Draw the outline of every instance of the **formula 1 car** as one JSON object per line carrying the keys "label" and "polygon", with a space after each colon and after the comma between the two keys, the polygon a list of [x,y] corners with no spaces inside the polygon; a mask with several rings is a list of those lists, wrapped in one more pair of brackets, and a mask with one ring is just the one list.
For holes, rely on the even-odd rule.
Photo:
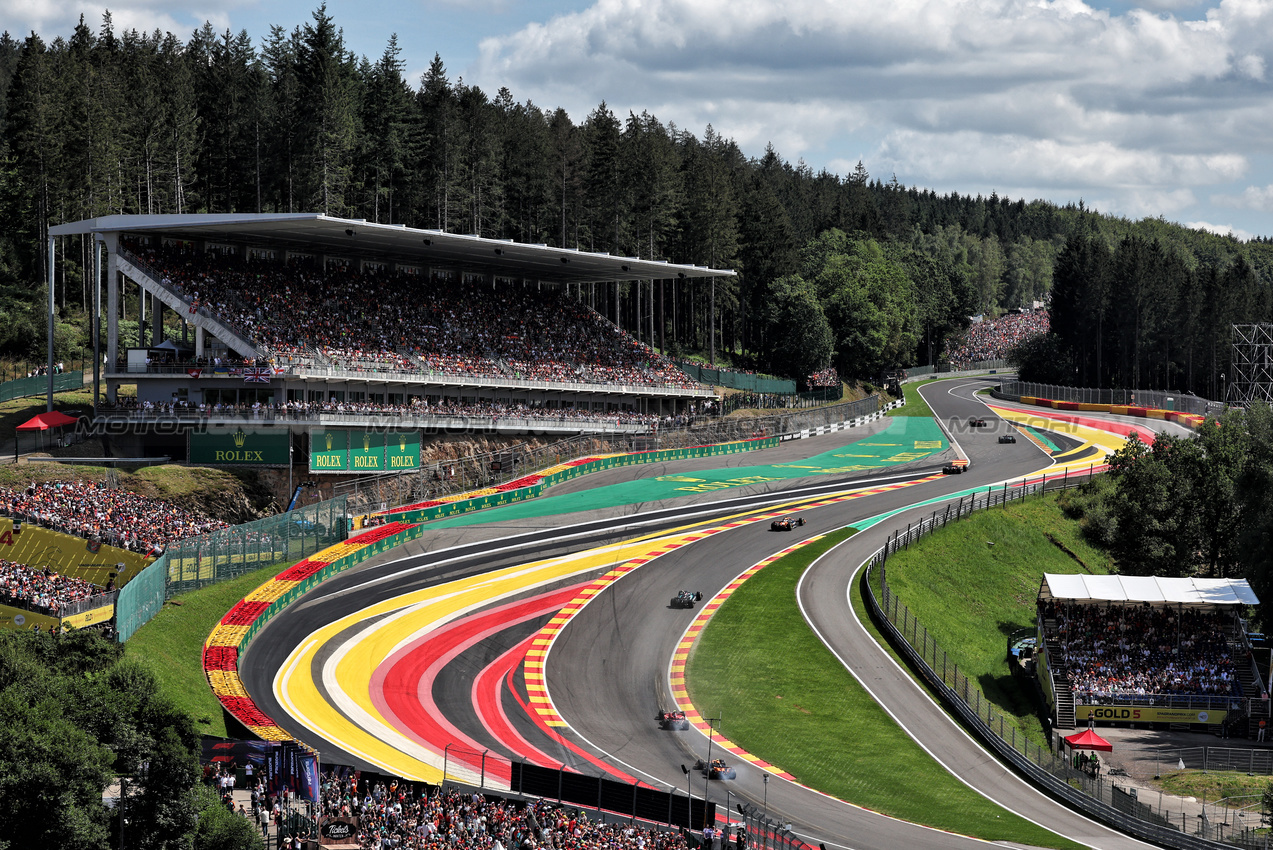
{"label": "formula 1 car", "polygon": [[668,711],[660,709],[657,716],[660,728],[664,730],[679,731],[684,731],[690,729],[690,724],[683,711],[677,710]]}
{"label": "formula 1 car", "polygon": [[1006,434],[999,436],[998,443],[1003,444],[1016,443],[1016,436],[1012,434]]}
{"label": "formula 1 car", "polygon": [[670,607],[675,608],[684,608],[693,609],[696,602],[701,601],[702,597],[701,592],[694,591],[680,590],[676,597],[672,598]]}
{"label": "formula 1 car", "polygon": [[942,467],[942,475],[957,474],[961,474],[967,470],[969,463],[965,460],[955,460]]}
{"label": "formula 1 car", "polygon": [[974,417],[970,418],[968,423],[970,427],[986,427],[987,424],[985,419],[980,417]]}
{"label": "formula 1 car", "polygon": [[790,531],[797,527],[802,526],[806,523],[802,516],[795,518],[788,516],[775,520],[771,524],[771,531]]}
{"label": "formula 1 car", "polygon": [[709,779],[718,780],[731,780],[736,779],[737,774],[735,769],[731,767],[722,759],[713,759],[710,764],[698,759],[695,765],[695,769],[703,772]]}

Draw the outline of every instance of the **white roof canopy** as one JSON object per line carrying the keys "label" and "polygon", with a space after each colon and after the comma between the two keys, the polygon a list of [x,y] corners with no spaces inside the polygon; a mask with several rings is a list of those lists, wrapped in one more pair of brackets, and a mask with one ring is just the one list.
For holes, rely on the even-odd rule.
{"label": "white roof canopy", "polygon": [[1170,578],[1166,577],[1068,574],[1044,574],[1038,598],[1080,603],[1096,603],[1100,602],[1163,605],[1213,606],[1246,604],[1255,605],[1260,602],[1245,579]]}

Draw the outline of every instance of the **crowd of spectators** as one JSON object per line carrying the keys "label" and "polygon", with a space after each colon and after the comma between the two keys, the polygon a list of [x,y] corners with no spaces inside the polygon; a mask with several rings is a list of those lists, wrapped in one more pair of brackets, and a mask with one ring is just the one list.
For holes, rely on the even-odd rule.
{"label": "crowd of spectators", "polygon": [[675,832],[660,832],[629,823],[607,824],[589,819],[585,813],[541,800],[519,803],[483,795],[433,789],[417,792],[409,784],[357,781],[357,773],[341,778],[329,772],[322,779],[321,817],[357,817],[357,841],[364,850],[442,850],[446,848],[471,848],[475,850],[529,850],[534,847],[561,850],[688,850],[687,837]]}
{"label": "crowd of spectators", "polygon": [[1240,696],[1241,689],[1233,665],[1232,654],[1226,633],[1227,613],[1138,606],[1068,605],[1051,607],[1043,615],[1055,617],[1062,650],[1066,676],[1078,704],[1095,704],[1152,698],[1156,695],[1189,695],[1219,697]]}
{"label": "crowd of spectators", "polygon": [[840,384],[838,372],[833,365],[809,375],[807,379],[807,385],[811,387],[833,387]]}
{"label": "crowd of spectators", "polygon": [[0,603],[53,616],[59,616],[64,606],[70,602],[88,598],[105,591],[84,579],[59,574],[48,568],[38,568],[6,560],[0,560]]}
{"label": "crowd of spectators", "polygon": [[626,334],[558,288],[464,283],[450,276],[421,277],[383,270],[334,267],[324,268],[297,257],[285,264],[224,254],[131,244],[127,247],[161,277],[161,283],[185,297],[191,311],[205,310],[268,353],[275,366],[333,367],[349,371],[427,373],[459,376],[692,388],[697,385],[668,359]]}
{"label": "crowd of spectators", "polygon": [[31,483],[24,491],[0,487],[0,515],[12,517],[58,531],[145,554],[157,554],[173,541],[227,527],[227,523],[212,518],[200,512],[119,489],[109,489],[92,482]]}
{"label": "crowd of spectators", "polygon": [[674,421],[671,417],[643,413],[633,410],[606,411],[516,403],[474,402],[463,403],[445,399],[430,404],[427,399],[412,396],[407,404],[364,401],[288,402],[277,404],[254,403],[240,404],[139,401],[130,397],[120,399],[115,406],[101,405],[100,410],[138,411],[157,418],[169,416],[231,416],[255,419],[281,419],[302,420],[321,415],[419,417],[459,417],[489,419],[494,421],[514,419],[587,421],[608,424],[656,426]]}
{"label": "crowd of spectators", "polygon": [[995,319],[989,319],[973,323],[962,337],[949,339],[943,361],[953,365],[1005,359],[1017,344],[1030,337],[1049,332],[1050,315],[1046,307],[1025,312],[1012,312]]}

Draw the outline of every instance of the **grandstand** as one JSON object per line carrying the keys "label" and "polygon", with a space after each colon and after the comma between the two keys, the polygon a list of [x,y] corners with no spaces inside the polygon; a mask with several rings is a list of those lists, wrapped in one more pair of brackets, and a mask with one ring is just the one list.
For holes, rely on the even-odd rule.
{"label": "grandstand", "polygon": [[1072,728],[1078,723],[1182,724],[1192,726],[1238,725],[1253,712],[1268,715],[1266,691],[1242,617],[1246,606],[1259,604],[1246,580],[1044,574],[1038,597],[1038,663],[1036,669],[1057,728]]}
{"label": "grandstand", "polygon": [[[598,284],[728,276],[734,272],[306,214],[116,215],[51,227],[51,237],[91,235],[102,249],[93,253],[106,277],[105,398],[96,420],[110,427],[111,451],[120,455],[162,455],[193,459],[199,452],[188,433],[219,428],[241,435],[237,449],[210,451],[213,459],[255,458],[259,465],[286,465],[289,456],[246,447],[252,434],[273,429],[291,435],[291,452],[302,433],[340,428],[527,433],[643,432],[714,400],[716,395],[649,346],[588,307],[582,294]],[[125,291],[137,293],[141,345],[129,347],[119,339]],[[166,339],[165,326],[182,330]]]}

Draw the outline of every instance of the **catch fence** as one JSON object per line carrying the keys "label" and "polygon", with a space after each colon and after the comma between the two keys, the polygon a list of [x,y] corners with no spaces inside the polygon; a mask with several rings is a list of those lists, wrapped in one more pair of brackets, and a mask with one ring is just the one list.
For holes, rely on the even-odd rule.
{"label": "catch fence", "polygon": [[[49,375],[22,377],[0,383],[0,402],[46,394],[49,386]],[[53,374],[53,389],[55,393],[84,388],[84,372],[79,370]]]}
{"label": "catch fence", "polygon": [[682,361],[675,361],[677,366],[694,380],[706,384],[759,393],[792,395],[797,391],[796,381],[768,376],[717,369],[700,364]]}
{"label": "catch fence", "polygon": [[294,563],[347,538],[349,527],[347,500],[339,496],[330,500],[302,507],[289,512],[174,542],[163,554],[121,589],[116,604],[116,630],[119,641],[125,641],[156,614],[168,598],[269,566]]}
{"label": "catch fence", "polygon": [[1168,847],[1195,850],[1201,848],[1264,847],[1264,833],[1258,821],[1247,825],[1226,806],[1185,807],[1146,799],[1143,791],[1116,777],[1089,774],[1050,748],[1033,742],[981,692],[978,683],[967,676],[887,584],[887,558],[927,534],[979,511],[1087,483],[1096,470],[1083,474],[1048,478],[991,488],[966,496],[891,534],[885,545],[868,560],[862,588],[872,615],[893,644],[983,744],[1049,794],[1092,817],[1136,837]]}

